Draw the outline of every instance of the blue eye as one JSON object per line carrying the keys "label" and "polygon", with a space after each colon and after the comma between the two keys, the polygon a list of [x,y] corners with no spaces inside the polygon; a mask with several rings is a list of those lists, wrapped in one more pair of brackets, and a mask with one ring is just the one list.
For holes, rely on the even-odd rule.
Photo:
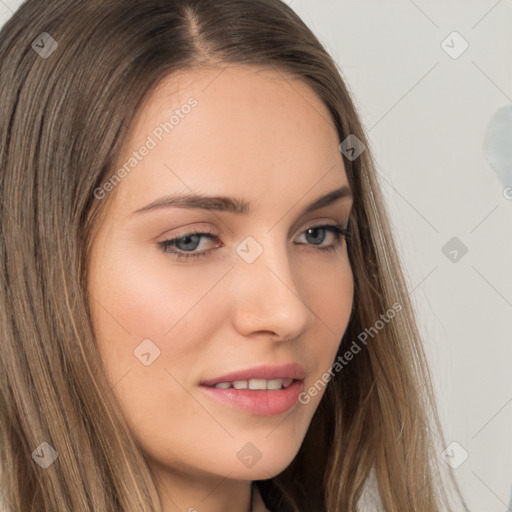
{"label": "blue eye", "polygon": [[[158,244],[163,253],[171,253],[178,259],[195,258],[205,256],[213,249],[200,252],[194,252],[200,244],[201,239],[219,240],[216,235],[212,235],[211,230],[208,232],[194,231],[175,238],[162,241]],[[325,225],[312,226],[302,233],[301,236],[310,237],[310,243],[317,251],[331,251],[341,244],[341,238],[343,238],[348,242],[350,238],[350,234],[349,229],[337,224],[333,225],[327,224]],[[326,232],[331,232],[335,238],[335,243],[326,246],[318,247],[315,246],[322,244]]]}

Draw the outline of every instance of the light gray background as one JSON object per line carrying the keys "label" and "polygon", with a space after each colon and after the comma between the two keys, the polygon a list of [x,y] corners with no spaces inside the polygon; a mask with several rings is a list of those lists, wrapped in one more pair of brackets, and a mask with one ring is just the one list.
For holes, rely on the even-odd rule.
{"label": "light gray background", "polygon": [[[354,97],[371,142],[414,303],[432,367],[443,425],[448,443],[456,440],[455,455],[460,458],[464,449],[470,455],[455,471],[472,512],[505,512],[510,499],[512,479],[512,264],[512,201],[505,198],[502,185],[482,153],[482,143],[488,120],[498,108],[512,103],[512,0],[287,0],[333,54]],[[451,32],[458,31],[470,46],[461,56],[453,60],[440,45]],[[454,235],[468,247],[468,252],[454,264],[440,251]],[[0,0],[0,25],[23,3],[18,0]]]}

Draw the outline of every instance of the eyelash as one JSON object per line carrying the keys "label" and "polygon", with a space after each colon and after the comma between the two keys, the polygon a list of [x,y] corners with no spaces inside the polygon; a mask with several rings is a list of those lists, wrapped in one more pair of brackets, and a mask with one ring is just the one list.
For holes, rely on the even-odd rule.
{"label": "eyelash", "polygon": [[[176,251],[177,250],[171,248],[180,240],[196,235],[202,236],[214,240],[219,238],[215,235],[211,235],[211,230],[208,232],[196,231],[180,235],[179,237],[162,241],[158,243],[163,253],[172,253],[178,260],[206,256],[212,249],[197,253]],[[336,238],[336,243],[325,247],[317,247],[313,244],[308,244],[316,248],[316,250],[324,252],[334,250],[341,241],[342,236],[348,244],[350,240],[350,230],[339,224],[324,224],[322,225],[312,226],[304,231],[303,234],[310,230],[315,230],[324,229],[334,234]]]}

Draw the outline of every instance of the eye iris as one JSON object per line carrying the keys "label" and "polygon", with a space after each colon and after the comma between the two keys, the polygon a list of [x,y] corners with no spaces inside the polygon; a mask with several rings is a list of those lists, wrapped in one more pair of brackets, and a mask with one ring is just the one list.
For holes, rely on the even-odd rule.
{"label": "eye iris", "polygon": [[[317,227],[315,228],[311,228],[307,230],[307,232],[306,236],[308,236],[313,232],[325,232],[325,228],[321,228]],[[311,242],[314,244],[318,244],[322,243],[324,236],[320,236],[320,240],[319,241],[317,236],[316,238],[316,242]],[[326,234],[324,233],[323,233],[324,235]]]}
{"label": "eye iris", "polygon": [[[188,236],[180,238],[181,239],[176,240],[175,245],[179,248],[177,249],[186,250],[195,250],[199,244],[200,240],[200,235],[188,235]],[[186,247],[187,243],[188,240],[190,244],[190,240],[194,240],[193,241],[192,243],[193,247]],[[185,244],[182,243],[185,242]]]}

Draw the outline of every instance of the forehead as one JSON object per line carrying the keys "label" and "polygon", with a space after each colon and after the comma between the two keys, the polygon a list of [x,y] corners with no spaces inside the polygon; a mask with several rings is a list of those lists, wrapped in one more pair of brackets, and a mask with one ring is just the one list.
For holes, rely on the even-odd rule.
{"label": "forehead", "polygon": [[137,163],[118,191],[128,207],[139,206],[141,202],[153,200],[155,192],[206,192],[214,194],[239,195],[241,190],[261,196],[276,191],[298,198],[318,184],[320,192],[347,183],[341,155],[338,149],[339,139],[328,109],[309,85],[299,79],[275,70],[243,66],[229,66],[181,71],[165,78],[145,100],[135,118],[118,166],[126,164],[133,156],[133,152],[146,146],[152,148]]}

